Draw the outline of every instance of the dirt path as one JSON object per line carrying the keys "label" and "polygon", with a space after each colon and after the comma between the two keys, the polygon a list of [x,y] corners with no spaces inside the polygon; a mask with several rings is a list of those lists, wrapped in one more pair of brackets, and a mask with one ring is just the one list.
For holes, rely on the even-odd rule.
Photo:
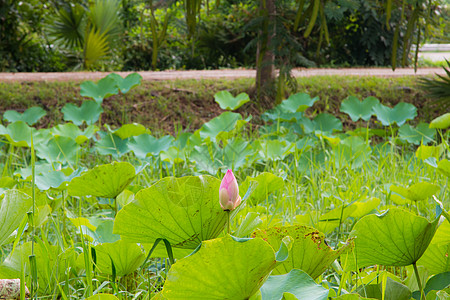
{"label": "dirt path", "polygon": [[[446,74],[442,68],[419,68],[415,74],[413,68],[399,68],[393,71],[389,68],[345,68],[341,69],[295,69],[292,74],[297,77],[322,76],[338,75],[345,76],[374,76],[385,77],[408,76],[420,76],[438,74]],[[146,71],[137,73],[142,75],[144,80],[150,81],[155,80],[197,79],[216,79],[221,78],[230,79],[246,77],[250,78],[255,77],[257,71],[253,70],[240,69],[230,70],[225,69],[221,70],[200,70],[178,71],[162,71],[156,72]],[[46,81],[68,81],[99,80],[111,72],[66,72],[64,73],[0,73],[0,82]],[[133,72],[116,72],[122,76],[125,76]]]}

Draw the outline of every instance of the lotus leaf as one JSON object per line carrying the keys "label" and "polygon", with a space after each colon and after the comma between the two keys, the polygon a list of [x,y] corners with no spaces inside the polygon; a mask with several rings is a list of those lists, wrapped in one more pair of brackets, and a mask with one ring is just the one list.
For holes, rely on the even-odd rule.
{"label": "lotus leaf", "polygon": [[3,114],[3,118],[9,122],[21,121],[26,122],[29,126],[33,125],[39,121],[42,117],[46,115],[46,111],[40,107],[34,107],[28,108],[24,113],[20,113],[16,111],[12,110],[8,110]]}
{"label": "lotus leaf", "polygon": [[353,228],[350,237],[355,237],[355,248],[358,267],[363,267],[376,264],[391,266],[406,266],[417,262],[427,248],[433,237],[439,224],[439,218],[430,223],[427,219],[421,217],[400,209],[391,209],[380,215],[368,215],[359,220]]}
{"label": "lotus leaf", "polygon": [[198,177],[188,177],[176,178],[170,177],[164,178],[152,186],[137,193],[133,202],[127,205],[117,214],[114,226],[114,233],[121,235],[122,239],[130,242],[153,243],[159,238],[167,239],[173,247],[194,249],[203,241],[217,237],[222,231],[226,223],[227,214],[221,209],[218,199],[220,180],[210,176],[200,176]]}
{"label": "lotus leaf", "polygon": [[434,141],[436,130],[428,127],[430,126],[425,123],[421,122],[414,128],[407,124],[403,124],[399,129],[399,135],[400,139],[404,140],[412,144],[419,145],[423,144],[425,145],[430,143]]}
{"label": "lotus leaf", "polygon": [[400,102],[393,108],[385,106],[380,103],[373,107],[373,111],[379,121],[385,126],[392,126],[395,122],[398,126],[402,126],[407,120],[413,120],[417,115],[417,108],[413,105],[409,103]]}
{"label": "lotus leaf", "polygon": [[349,115],[353,122],[357,122],[360,119],[367,121],[369,120],[373,113],[373,107],[380,102],[377,98],[371,96],[366,98],[361,102],[356,96],[350,96],[342,101],[340,110],[345,113]]}
{"label": "lotus leaf", "polygon": [[217,92],[214,96],[215,100],[215,102],[219,104],[221,109],[233,111],[239,108],[246,103],[250,101],[248,94],[244,93],[242,93],[234,97],[230,92],[226,91],[219,91],[221,92]]}
{"label": "lotus leaf", "polygon": [[124,78],[120,76],[121,75],[114,73],[110,73],[107,77],[111,78],[115,81],[116,85],[121,92],[121,93],[125,94],[126,93],[133,88],[141,84],[142,78],[141,74],[136,73],[132,73],[128,75]]}
{"label": "lotus leaf", "polygon": [[268,195],[284,187],[284,180],[280,177],[268,172],[264,172],[253,178],[248,176],[245,180],[240,186],[240,193],[242,198],[249,187],[251,181],[257,182],[258,184],[254,190],[253,190],[249,200],[254,205],[258,203],[262,202],[268,198]]}
{"label": "lotus leaf", "polygon": [[81,96],[92,98],[96,102],[100,104],[102,103],[104,99],[110,96],[118,94],[118,89],[116,81],[112,78],[108,76],[100,80],[99,80],[97,84],[91,81],[84,81],[81,85],[80,92]]}
{"label": "lotus leaf", "polygon": [[64,120],[73,122],[75,125],[80,126],[85,122],[87,125],[91,125],[95,123],[99,120],[100,115],[103,111],[100,104],[93,101],[84,101],[80,107],[75,106],[74,104],[68,103],[60,110],[64,115]]}
{"label": "lotus leaf", "polygon": [[431,128],[442,129],[446,129],[450,127],[450,113],[447,113],[438,117],[433,120],[432,121],[429,126]]}
{"label": "lotus leaf", "polygon": [[266,230],[258,230],[253,233],[251,237],[258,237],[263,239],[269,243],[274,249],[278,249],[284,237],[289,236],[291,240],[289,255],[288,259],[274,269],[273,274],[285,274],[294,269],[299,269],[304,271],[313,278],[320,276],[339,255],[351,245],[351,242],[337,250],[333,250],[326,244],[324,235],[312,227],[297,225],[294,226],[272,227]]}
{"label": "lotus leaf", "polygon": [[145,256],[139,245],[135,243],[128,243],[121,240],[112,243],[103,243],[95,246],[97,258],[97,267],[101,273],[112,275],[112,262],[114,265],[117,276],[124,276],[133,272],[139,268],[145,260]]}
{"label": "lotus leaf", "polygon": [[250,239],[243,241],[237,241],[228,235],[224,237],[202,242],[200,249],[195,253],[176,262],[170,270],[161,294],[168,299],[197,299],[200,294],[203,299],[237,299],[247,299],[257,292],[277,262],[273,249],[262,239]]}
{"label": "lotus leaf", "polygon": [[99,165],[78,177],[73,178],[68,187],[68,191],[71,196],[91,196],[109,198],[114,198],[122,192],[136,176],[136,170],[129,162],[114,162],[111,164]]}
{"label": "lotus leaf", "polygon": [[286,293],[290,293],[294,298],[292,299],[311,300],[327,300],[329,291],[317,283],[308,274],[301,270],[293,269],[289,273],[282,275],[270,275],[267,280],[260,289],[261,291],[262,300],[284,300]]}
{"label": "lotus leaf", "polygon": [[3,199],[0,198],[0,247],[13,231],[18,228],[22,220],[26,215],[32,205],[31,197],[17,190],[8,190],[3,193],[5,194]]}

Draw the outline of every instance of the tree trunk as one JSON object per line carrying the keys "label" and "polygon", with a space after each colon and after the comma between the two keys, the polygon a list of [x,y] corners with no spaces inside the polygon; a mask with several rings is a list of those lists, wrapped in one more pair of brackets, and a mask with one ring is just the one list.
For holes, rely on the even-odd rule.
{"label": "tree trunk", "polygon": [[275,17],[276,11],[275,0],[260,0],[260,16],[264,16],[264,20],[262,28],[259,32],[256,57],[256,81],[257,97],[261,104],[270,104],[274,98],[275,90],[275,55],[274,55],[272,39],[274,38],[275,30]]}

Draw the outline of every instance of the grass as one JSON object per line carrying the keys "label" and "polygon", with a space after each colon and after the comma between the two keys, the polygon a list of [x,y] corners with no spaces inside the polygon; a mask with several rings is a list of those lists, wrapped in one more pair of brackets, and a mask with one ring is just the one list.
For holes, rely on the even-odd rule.
{"label": "grass", "polygon": [[[185,80],[144,82],[139,86],[124,95],[112,96],[104,101],[103,108],[102,122],[114,126],[134,122],[142,124],[156,133],[161,134],[165,132],[174,133],[182,130],[193,131],[197,129],[205,122],[220,114],[221,110],[215,102],[213,97],[216,92],[223,90],[228,90],[234,94],[248,91],[253,101],[254,97],[252,90],[254,79],[238,79],[236,80]],[[339,111],[340,102],[350,95],[362,98],[375,95],[383,104],[394,105],[401,101],[412,103],[418,108],[420,120],[430,121],[441,113],[438,107],[425,97],[424,93],[417,88],[417,79],[413,77],[389,78],[345,76],[319,76],[298,79],[298,91],[309,93],[312,97],[319,96],[320,100],[307,113],[314,114],[322,112],[328,112],[343,117]],[[42,106],[47,112],[47,116],[40,122],[39,127],[53,126],[63,121],[63,115],[59,112],[66,103],[74,103],[80,106],[84,99],[79,93],[80,82],[23,82],[21,83],[0,83],[0,113],[10,109],[22,111],[32,106]],[[256,119],[261,113],[260,108],[251,101],[238,111],[244,115],[252,114]]]}

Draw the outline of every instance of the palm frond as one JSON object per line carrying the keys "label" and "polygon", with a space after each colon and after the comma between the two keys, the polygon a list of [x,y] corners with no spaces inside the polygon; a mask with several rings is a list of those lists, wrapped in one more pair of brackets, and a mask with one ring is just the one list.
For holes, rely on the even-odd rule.
{"label": "palm frond", "polygon": [[85,41],[84,50],[84,68],[89,69],[98,61],[106,56],[109,50],[109,45],[106,34],[99,31],[92,27],[87,34]]}
{"label": "palm frond", "polygon": [[55,41],[60,42],[64,46],[68,48],[83,47],[84,34],[86,22],[86,11],[84,7],[78,4],[75,5],[67,6],[60,9],[54,17],[49,20],[50,25],[47,26],[47,30],[50,37]]}

